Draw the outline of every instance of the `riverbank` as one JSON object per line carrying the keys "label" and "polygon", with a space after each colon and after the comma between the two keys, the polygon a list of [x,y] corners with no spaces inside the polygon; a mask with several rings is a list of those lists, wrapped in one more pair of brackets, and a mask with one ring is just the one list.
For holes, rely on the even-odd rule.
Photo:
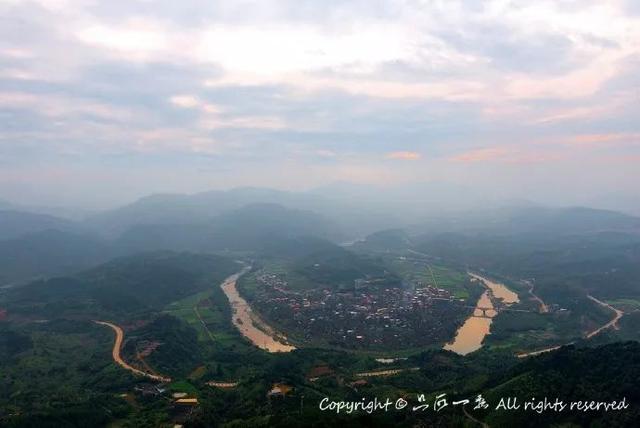
{"label": "riverbank", "polygon": [[[445,345],[443,349],[451,351],[461,355],[466,355],[481,348],[485,337],[490,333],[490,328],[492,323],[492,319],[496,314],[489,296],[489,289],[481,295],[476,304],[476,308],[457,331],[453,340]],[[486,316],[479,315],[487,312]]]}
{"label": "riverbank", "polygon": [[295,350],[295,346],[286,343],[286,337],[277,334],[274,329],[265,322],[253,311],[248,303],[240,295],[236,287],[238,278],[250,270],[248,266],[241,271],[229,277],[222,283],[221,287],[228,299],[232,309],[232,322],[242,335],[248,339],[256,346],[268,352],[289,352]]}
{"label": "riverbank", "polygon": [[506,305],[509,305],[520,302],[518,295],[503,284],[497,283],[475,273],[467,272],[472,279],[484,285],[487,289],[480,297],[477,302],[473,313],[458,330],[452,342],[448,343],[442,348],[462,355],[466,355],[481,348],[485,338],[490,332],[492,321],[494,317],[498,315],[498,310],[494,307],[492,298],[499,299]]}

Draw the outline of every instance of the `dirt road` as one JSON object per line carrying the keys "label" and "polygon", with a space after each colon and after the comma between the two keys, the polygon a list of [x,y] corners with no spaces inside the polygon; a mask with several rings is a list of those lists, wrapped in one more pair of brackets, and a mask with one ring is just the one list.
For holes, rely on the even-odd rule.
{"label": "dirt road", "polygon": [[591,295],[587,295],[588,298],[598,304],[612,311],[614,311],[615,315],[609,322],[598,328],[592,331],[586,335],[586,338],[590,338],[598,334],[602,331],[611,327],[618,328],[617,324],[620,319],[624,314],[624,312],[615,308],[608,304],[599,300]]}
{"label": "dirt road", "polygon": [[209,329],[207,325],[201,316],[197,306],[199,302],[193,307],[193,309],[197,317],[201,323],[204,329],[213,343],[217,342],[216,341],[213,335]]}
{"label": "dirt road", "polygon": [[[585,334],[585,339],[590,339],[603,331],[610,328],[618,328],[617,323],[624,314],[624,312],[609,305],[590,295],[587,295],[588,298],[598,304],[616,313],[612,319],[603,325]],[[562,345],[558,345],[531,352],[522,353],[515,355],[519,358],[524,358],[537,355],[555,350],[561,347],[573,344],[575,342],[571,342]]]}
{"label": "dirt road", "polygon": [[124,337],[124,334],[122,328],[114,324],[104,321],[94,321],[95,323],[109,327],[115,331],[116,336],[112,351],[112,357],[115,362],[126,370],[128,370],[137,375],[143,376],[160,382],[171,382],[170,378],[149,373],[143,371],[131,366],[122,359],[121,354],[121,349]]}
{"label": "dirt road", "polygon": [[390,376],[395,375],[403,372],[410,371],[416,371],[420,369],[417,366],[412,368],[389,369],[385,370],[375,371],[356,373],[355,376],[360,377],[369,377]]}
{"label": "dirt road", "polygon": [[546,313],[550,312],[548,307],[540,297],[534,293],[534,287],[535,287],[533,283],[529,281],[525,281],[528,283],[529,287],[529,293],[534,300],[537,301],[540,307],[540,313]]}

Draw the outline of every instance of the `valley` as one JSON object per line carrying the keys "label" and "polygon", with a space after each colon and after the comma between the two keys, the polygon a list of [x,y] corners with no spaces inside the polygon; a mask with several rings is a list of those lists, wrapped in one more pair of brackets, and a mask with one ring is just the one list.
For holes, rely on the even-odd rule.
{"label": "valley", "polygon": [[0,428],[640,428],[640,0],[363,0],[349,1],[293,0],[0,0]]}
{"label": "valley", "polygon": [[[326,396],[349,398],[383,396],[415,398],[425,390],[431,399],[443,392],[457,398],[482,394],[492,397],[515,384],[522,391],[536,384],[534,380],[570,359],[577,370],[599,370],[597,377],[585,379],[565,369],[574,385],[632,395],[629,383],[595,362],[605,355],[609,362],[633,373],[636,341],[640,292],[635,287],[639,243],[632,232],[622,240],[619,235],[544,237],[453,233],[410,234],[401,230],[381,231],[341,246],[325,237],[306,235],[311,229],[334,230],[324,221],[302,210],[292,211],[261,205],[216,218],[241,238],[234,243],[222,226],[197,226],[192,235],[174,232],[181,228],[156,226],[122,232],[129,250],[82,262],[96,265],[51,276],[42,271],[40,280],[23,280],[0,290],[0,352],[4,360],[0,382],[0,421],[28,427],[41,414],[74,424],[94,418],[97,425],[111,421],[122,426],[214,426],[222,421],[246,424],[247,417],[300,421],[312,419],[334,424],[343,419],[317,412],[317,401]],[[476,420],[489,425],[508,416],[467,409],[427,418],[431,423],[446,422],[455,426]],[[398,426],[415,426],[415,415],[389,415]],[[54,399],[77,411],[57,414],[48,404]],[[56,245],[62,234],[53,241],[29,238],[29,245]],[[290,214],[292,223],[259,219]],[[117,237],[103,248],[121,248],[122,238]],[[4,245],[13,245],[23,238],[11,237]],[[66,385],[66,394],[56,394],[60,384]],[[512,421],[523,422],[522,415],[512,414]],[[80,252],[88,241],[76,240]],[[220,239],[203,248],[205,239]],[[349,422],[361,421],[359,415],[351,415]],[[555,421],[573,420],[560,415]]]}

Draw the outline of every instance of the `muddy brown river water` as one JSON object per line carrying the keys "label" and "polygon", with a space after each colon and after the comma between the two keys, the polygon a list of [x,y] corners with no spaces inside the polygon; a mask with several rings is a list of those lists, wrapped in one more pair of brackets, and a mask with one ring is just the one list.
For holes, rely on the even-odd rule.
{"label": "muddy brown river water", "polygon": [[286,343],[286,337],[279,335],[251,309],[250,305],[240,296],[236,286],[238,278],[250,269],[246,268],[241,271],[227,278],[221,286],[231,305],[232,309],[232,322],[240,332],[256,346],[269,352],[289,352],[297,348],[292,345]]}
{"label": "muddy brown river water", "polygon": [[491,293],[497,299],[501,300],[507,305],[519,302],[518,295],[503,284],[495,282],[476,274],[468,273],[479,285],[483,284],[487,289],[480,297],[476,304],[476,308],[473,313],[458,330],[455,337],[452,342],[445,344],[444,349],[452,351],[462,355],[468,354],[481,348],[484,339],[490,332],[492,320],[497,314],[490,297]]}

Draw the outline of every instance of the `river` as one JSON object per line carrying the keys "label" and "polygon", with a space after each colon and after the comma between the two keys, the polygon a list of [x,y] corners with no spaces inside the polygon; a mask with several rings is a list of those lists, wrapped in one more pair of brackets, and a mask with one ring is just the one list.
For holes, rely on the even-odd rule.
{"label": "river", "polygon": [[468,274],[473,278],[484,283],[492,292],[493,296],[503,301],[506,305],[517,303],[519,302],[519,298],[517,294],[508,288],[503,284],[492,281],[486,278],[474,273],[469,272]]}
{"label": "river", "polygon": [[479,283],[483,283],[488,288],[480,297],[477,302],[473,313],[458,330],[455,337],[452,342],[446,344],[443,349],[452,351],[461,355],[466,355],[481,348],[483,340],[490,332],[493,317],[497,316],[497,311],[495,310],[491,299],[491,295],[498,299],[502,300],[504,304],[508,305],[519,302],[518,295],[503,284],[495,282],[476,274],[468,272],[468,274]]}
{"label": "river", "polygon": [[236,286],[237,281],[240,276],[247,272],[251,268],[246,268],[241,271],[227,278],[221,286],[231,305],[232,309],[232,322],[240,332],[256,346],[269,352],[289,352],[297,348],[286,343],[286,337],[279,335],[254,312],[252,310],[249,304],[240,296]]}

